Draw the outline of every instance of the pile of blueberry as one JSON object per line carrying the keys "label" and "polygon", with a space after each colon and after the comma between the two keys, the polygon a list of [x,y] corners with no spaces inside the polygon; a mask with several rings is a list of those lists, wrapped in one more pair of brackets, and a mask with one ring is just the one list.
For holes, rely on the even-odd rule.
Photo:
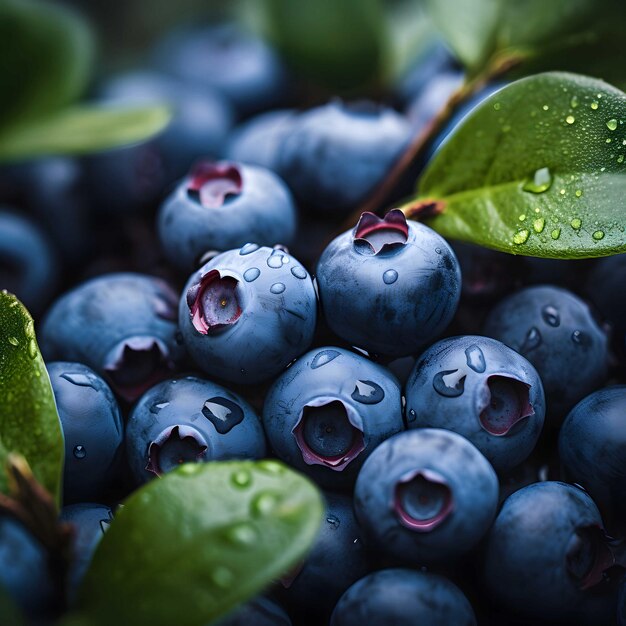
{"label": "pile of blueberry", "polygon": [[[591,261],[555,261],[519,258],[452,242],[394,209],[382,215],[366,212],[346,229],[346,223],[379,185],[406,146],[461,81],[461,72],[439,45],[426,55],[384,104],[365,101],[316,100],[297,83],[271,48],[230,23],[175,32],[158,46],[144,68],[111,78],[93,92],[104,101],[170,103],[176,113],[167,130],[151,141],[79,159],[55,157],[3,168],[0,183],[0,286],[16,293],[35,315],[38,340],[48,368],[66,442],[62,518],[75,526],[75,554],[67,600],[71,605],[97,543],[115,517],[116,506],[135,489],[185,462],[275,457],[309,476],[323,490],[327,508],[319,538],[306,560],[260,597],[246,604],[220,625],[409,626],[549,624],[626,625],[626,359],[626,255]],[[0,517],[0,583],[33,620],[45,622],[62,605],[42,547],[15,520]],[[433,151],[452,129],[448,126],[433,144]]]}

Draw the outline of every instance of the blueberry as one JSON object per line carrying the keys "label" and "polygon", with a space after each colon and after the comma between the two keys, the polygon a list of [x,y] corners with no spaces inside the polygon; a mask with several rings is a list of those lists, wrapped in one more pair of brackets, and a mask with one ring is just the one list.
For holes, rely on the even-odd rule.
{"label": "blueberry", "polygon": [[63,493],[64,502],[68,503],[89,501],[97,498],[116,476],[119,469],[124,432],[121,414],[113,393],[104,380],[88,367],[79,363],[63,362],[50,362],[47,366],[65,441],[65,455]]}
{"label": "blueberry", "polygon": [[270,444],[279,457],[329,488],[342,487],[353,484],[359,469],[365,459],[380,442],[403,429],[400,385],[391,372],[361,356],[340,348],[324,347],[310,351],[297,360],[277,379],[267,394],[263,411],[263,422]]}
{"label": "blueberry", "polygon": [[292,626],[292,623],[288,616],[280,606],[264,597],[258,597],[241,605],[226,617],[212,624],[214,626]]}
{"label": "blueberry", "polygon": [[272,170],[276,169],[280,155],[283,140],[291,130],[293,123],[297,118],[297,114],[291,109],[282,109],[264,113],[252,118],[236,128],[230,136],[226,152],[229,159],[249,164],[258,165]]}
{"label": "blueberry", "polygon": [[0,515],[0,584],[22,611],[31,618],[41,617],[53,611],[58,599],[56,585],[46,551],[43,546],[22,524],[12,517]]}
{"label": "blueberry", "polygon": [[166,255],[172,263],[188,271],[197,267],[198,259],[208,250],[222,251],[241,246],[252,239],[261,245],[290,244],[296,228],[296,211],[291,194],[285,184],[272,171],[259,167],[223,161],[214,163],[206,162],[198,164],[162,204],[158,219],[159,236]]}
{"label": "blueberry", "polygon": [[84,363],[106,378],[116,393],[131,402],[152,385],[168,376],[184,356],[184,350],[176,341],[176,316],[177,296],[164,281],[151,276],[129,273],[103,275],[82,283],[59,298],[50,308],[40,328],[38,337],[45,360],[77,361]]}
{"label": "blueberry", "polygon": [[406,145],[411,133],[408,122],[400,115],[394,111],[371,102],[358,102],[349,104],[339,101],[335,101],[300,114],[292,123],[290,131],[282,142],[276,169],[289,185],[299,201],[317,211],[335,215],[345,215],[366,199],[368,195],[383,179]]}
{"label": "blueberry", "polygon": [[568,476],[586,489],[599,507],[609,524],[620,522],[626,527],[626,385],[610,387],[594,392],[576,405],[568,415],[563,424],[559,436],[559,454]]}
{"label": "blueberry", "polygon": [[60,521],[70,524],[74,531],[73,546],[73,557],[69,575],[70,601],[73,602],[83,578],[88,569],[97,546],[113,520],[113,512],[111,508],[103,504],[89,503],[79,503],[63,507],[59,517]]}
{"label": "blueberry", "polygon": [[242,398],[217,384],[192,376],[164,381],[147,391],[134,407],[128,419],[126,431],[126,450],[130,469],[137,483],[144,483],[186,462],[202,462],[218,460],[250,458],[254,459],[263,457],[266,451],[264,434],[260,420],[250,405]]}
{"label": "blueberry", "polygon": [[316,320],[316,296],[311,277],[297,260],[282,250],[247,244],[239,250],[231,250],[216,256],[191,276],[184,290],[179,307],[179,323],[186,347],[197,365],[208,374],[230,382],[252,384],[268,380],[280,372],[287,364],[306,350],[312,341]]}
{"label": "blueberry", "polygon": [[9,210],[0,208],[0,287],[14,293],[35,315],[44,308],[54,291],[58,275],[58,262],[54,251],[45,235],[36,224]]}
{"label": "blueberry", "polygon": [[380,444],[364,463],[356,482],[354,506],[357,518],[367,538],[386,555],[397,561],[420,565],[440,562],[457,557],[474,547],[488,529],[495,516],[498,499],[498,482],[495,472],[487,460],[468,440],[453,432],[437,429],[420,429],[400,433]]}
{"label": "blueberry", "polygon": [[354,583],[371,571],[366,553],[354,515],[351,497],[327,493],[325,497],[326,501],[326,513],[315,543],[304,562],[291,573],[282,579],[283,584],[287,589],[288,602],[295,612],[310,619],[315,617],[318,623],[326,623],[332,610],[343,593]]}
{"label": "blueberry", "polygon": [[459,266],[453,251],[443,238],[427,227],[417,222],[407,221],[400,210],[391,210],[383,220],[370,213],[364,213],[355,229],[345,232],[330,243],[321,256],[317,268],[317,279],[324,316],[331,329],[344,340],[371,352],[392,356],[405,356],[415,353],[445,330],[454,315],[459,300],[461,281]]}
{"label": "blueberry", "polygon": [[415,129],[419,131],[423,129],[434,120],[436,116],[446,104],[451,96],[456,92],[463,83],[464,76],[462,72],[451,68],[446,71],[436,74],[429,79],[423,89],[418,91],[416,96],[410,103],[406,112],[407,117]]}
{"label": "blueberry", "polygon": [[579,488],[559,482],[548,481],[523,488],[507,498],[486,540],[484,571],[485,584],[490,598],[512,614],[536,620],[557,621],[562,620],[570,624],[612,624],[608,612],[615,612],[615,596],[601,584],[603,571],[614,562],[602,529],[602,521],[597,508],[589,496]]}
{"label": "blueberry", "polygon": [[268,45],[234,23],[201,24],[179,29],[166,38],[157,48],[154,55],[155,65],[162,70],[194,85],[214,88],[229,100],[242,117],[268,108],[278,103],[284,98],[287,76],[280,59]]}
{"label": "blueberry", "polygon": [[445,339],[430,347],[418,360],[406,386],[406,415],[408,428],[442,428],[462,434],[481,451],[497,471],[507,471],[522,462],[532,451],[540,435],[545,415],[545,401],[541,381],[535,369],[526,359],[498,341],[481,336],[465,336]]}
{"label": "blueberry", "polygon": [[230,106],[220,94],[209,88],[196,87],[157,72],[133,71],[113,77],[101,87],[99,94],[104,103],[118,105],[139,105],[160,104],[169,105],[173,112],[173,117],[169,125],[154,141],[158,151],[162,156],[168,182],[183,176],[195,160],[204,157],[221,155],[232,122],[233,114]]}
{"label": "blueberry", "polygon": [[418,625],[431,626],[475,626],[477,622],[472,608],[467,599],[457,586],[444,577],[436,574],[397,568],[382,570],[371,574],[360,580],[347,590],[341,598],[332,615],[330,626],[414,626]]}
{"label": "blueberry", "polygon": [[618,626],[626,626],[626,576],[624,576],[621,581],[619,594],[618,605]]}
{"label": "blueberry", "polygon": [[521,290],[509,296],[498,304],[490,313],[484,326],[484,334],[499,340],[524,356],[535,366],[543,382],[550,421],[555,425],[575,403],[603,384],[607,374],[608,351],[606,334],[594,320],[587,305],[575,295],[564,289],[551,286],[536,286]]}

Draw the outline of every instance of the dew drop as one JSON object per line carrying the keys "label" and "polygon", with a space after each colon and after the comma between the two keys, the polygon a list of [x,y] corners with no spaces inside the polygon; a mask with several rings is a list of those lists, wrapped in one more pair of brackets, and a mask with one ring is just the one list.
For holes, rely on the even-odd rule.
{"label": "dew drop", "polygon": [[284,284],[282,283],[274,283],[270,288],[270,292],[274,294],[280,294],[284,292],[286,288]]}
{"label": "dew drop", "polygon": [[73,455],[76,459],[81,460],[85,458],[86,456],[86,451],[83,445],[76,445],[73,450]]}
{"label": "dew drop", "polygon": [[254,516],[265,516],[270,514],[274,510],[278,503],[276,495],[270,492],[260,492],[253,500],[251,506],[251,511]]}
{"label": "dew drop", "polygon": [[605,234],[603,231],[599,230],[597,231],[596,231],[592,234],[592,238],[597,241],[599,241],[603,239],[605,235]]}
{"label": "dew drop", "polygon": [[571,108],[577,108],[578,106],[578,100],[577,96],[573,96],[570,101],[570,104]]}
{"label": "dew drop", "polygon": [[581,228],[582,224],[582,223],[581,219],[577,218],[573,218],[570,223],[571,227],[575,230],[579,230]]}
{"label": "dew drop", "polygon": [[513,242],[518,245],[524,244],[528,239],[530,234],[530,232],[528,229],[524,229],[519,231],[513,236]]}
{"label": "dew drop", "polygon": [[31,338],[28,342],[27,349],[28,355],[31,359],[35,359],[37,357],[38,351],[37,343],[36,343],[35,339]]}
{"label": "dew drop", "polygon": [[583,191],[579,189],[575,191],[575,196],[577,197],[581,197],[583,195]]}
{"label": "dew drop", "polygon": [[594,101],[593,101],[590,106],[591,109],[593,110],[597,110],[599,105],[598,102]]}
{"label": "dew drop", "polygon": [[16,337],[12,336],[9,336],[8,339],[9,344],[10,344],[16,347],[19,345],[19,341]]}
{"label": "dew drop", "polygon": [[282,250],[278,249],[274,249],[271,253],[267,260],[267,264],[270,268],[277,269],[282,267],[282,265],[290,261],[284,261],[284,257],[288,257]]}
{"label": "dew drop", "polygon": [[500,110],[501,106],[502,105],[498,102],[495,102],[493,106],[494,110]]}
{"label": "dew drop", "polygon": [[474,371],[478,373],[484,373],[486,369],[486,363],[483,351],[481,349],[478,345],[474,344],[466,348],[465,352],[467,365]]}
{"label": "dew drop", "polygon": [[416,413],[415,410],[411,409],[408,414],[408,422],[412,422],[415,421],[416,417]]}
{"label": "dew drop", "polygon": [[618,163],[623,163],[624,161],[624,155],[619,155],[616,160],[617,160]]}
{"label": "dew drop", "polygon": [[225,589],[231,586],[234,580],[234,575],[231,570],[224,566],[216,566],[212,571],[210,576],[213,583],[217,586],[221,588]]}
{"label": "dew drop", "polygon": [[340,520],[337,516],[333,515],[329,515],[328,517],[327,515],[326,521],[333,530],[335,530],[339,528],[340,524]]}
{"label": "dew drop", "polygon": [[457,397],[463,394],[466,375],[463,371],[456,369],[438,372],[433,379],[433,386],[436,392],[445,397]]}
{"label": "dew drop", "polygon": [[243,488],[247,487],[251,484],[252,480],[252,476],[249,470],[241,469],[234,472],[231,476],[231,481],[233,485],[239,488]]}
{"label": "dew drop", "polygon": [[66,372],[66,373],[61,374],[61,378],[62,378],[73,384],[78,386],[89,387],[96,389],[95,382],[92,377],[85,374],[79,373]]}
{"label": "dew drop", "polygon": [[267,459],[257,462],[256,467],[264,473],[272,475],[280,475],[284,474],[284,466],[280,463],[271,459]]}
{"label": "dew drop", "polygon": [[613,118],[613,119],[608,120],[606,123],[607,128],[612,131],[616,130],[618,126],[618,124],[617,120]]}
{"label": "dew drop", "polygon": [[560,316],[558,310],[554,306],[548,305],[543,307],[542,312],[542,316],[545,322],[549,325],[553,327],[558,327],[560,324]]}
{"label": "dew drop", "polygon": [[538,218],[534,220],[533,227],[536,233],[542,233],[545,227],[545,219],[543,218]]}
{"label": "dew drop", "polygon": [[162,402],[154,404],[149,408],[150,412],[154,414],[158,414],[161,410],[167,407],[171,403],[167,402]]}
{"label": "dew drop", "polygon": [[521,354],[525,354],[530,351],[537,348],[542,342],[542,337],[539,331],[536,327],[531,327],[528,332],[522,345],[519,351]]}
{"label": "dew drop", "polygon": [[612,140],[611,138],[607,138],[605,141],[605,143],[609,144],[613,141]]}
{"label": "dew drop", "polygon": [[558,240],[560,236],[561,231],[562,230],[557,228],[551,231],[551,236],[553,240]]}
{"label": "dew drop", "polygon": [[242,522],[233,526],[227,530],[226,535],[227,539],[233,544],[243,546],[252,546],[258,539],[258,533],[255,527],[249,523],[245,522]]}
{"label": "dew drop", "polygon": [[587,347],[591,345],[591,341],[589,336],[585,333],[579,330],[575,330],[572,334],[571,338],[574,343],[583,347]]}
{"label": "dew drop", "polygon": [[525,221],[527,217],[526,214],[522,214],[518,216],[518,220],[521,222]]}
{"label": "dew drop", "polygon": [[188,476],[193,476],[198,474],[203,468],[201,463],[183,463],[178,471],[181,475]]}
{"label": "dew drop", "polygon": [[567,124],[571,125],[575,123],[575,117],[571,115],[566,116],[566,120]]}
{"label": "dew drop", "polygon": [[546,104],[545,103],[542,107],[542,108],[544,111],[548,111],[549,110],[549,106]]}
{"label": "dew drop", "polygon": [[548,167],[544,167],[536,170],[533,176],[532,180],[527,181],[523,186],[523,190],[535,193],[542,193],[548,190],[552,184],[553,178],[551,173]]}
{"label": "dew drop", "polygon": [[389,285],[395,283],[398,278],[398,274],[395,270],[390,270],[384,271],[383,278],[384,283]]}
{"label": "dew drop", "polygon": [[257,279],[260,275],[260,271],[257,267],[253,267],[246,270],[243,275],[245,281],[248,282],[252,282]]}
{"label": "dew drop", "polygon": [[327,364],[339,356],[341,355],[338,351],[330,349],[326,349],[319,352],[314,358],[310,366],[312,370],[323,366]]}
{"label": "dew drop", "polygon": [[291,268],[291,272],[293,276],[299,279],[304,279],[308,276],[306,271],[302,266],[296,265]]}
{"label": "dew drop", "polygon": [[247,255],[259,249],[258,245],[254,243],[246,243],[240,250],[239,254],[243,256]]}
{"label": "dew drop", "polygon": [[565,189],[561,189],[559,193],[561,194],[559,195],[565,195],[566,191]]}

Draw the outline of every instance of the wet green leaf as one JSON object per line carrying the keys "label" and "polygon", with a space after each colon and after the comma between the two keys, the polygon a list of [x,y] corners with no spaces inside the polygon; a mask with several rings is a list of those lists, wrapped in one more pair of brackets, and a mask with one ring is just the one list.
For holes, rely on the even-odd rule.
{"label": "wet green leaf", "polygon": [[35,338],[32,318],[26,309],[13,295],[3,291],[0,295],[0,399],[0,468],[0,490],[6,494],[8,490],[7,473],[3,470],[9,453],[16,452],[24,456],[37,479],[58,502],[63,469],[64,445],[61,427],[49,378]]}
{"label": "wet green leaf", "polygon": [[47,114],[68,104],[81,95],[90,76],[93,58],[93,45],[91,33],[85,23],[72,11],[55,3],[30,0],[4,0],[0,5],[0,40],[2,44],[2,53],[0,57],[0,129]]}
{"label": "wet green leaf", "polygon": [[54,154],[73,154],[90,153],[144,140],[159,132],[168,124],[170,117],[169,108],[162,106],[151,106],[127,108],[110,106],[81,106],[61,111],[53,116],[36,120],[0,135],[0,161],[10,161]]}
{"label": "wet green leaf", "polygon": [[523,79],[509,85],[486,100],[468,117],[434,157],[420,181],[418,200],[404,208],[437,204],[444,212],[426,222],[443,235],[516,254],[556,258],[575,258],[594,257],[626,252],[626,94],[600,80],[564,73],[547,73]]}
{"label": "wet green leaf", "polygon": [[131,624],[138,626],[203,626],[259,592],[303,558],[315,539],[323,514],[323,506],[318,490],[310,481],[276,461],[243,461],[184,465],[138,490],[126,501],[99,545],[81,591],[79,612],[94,625]]}

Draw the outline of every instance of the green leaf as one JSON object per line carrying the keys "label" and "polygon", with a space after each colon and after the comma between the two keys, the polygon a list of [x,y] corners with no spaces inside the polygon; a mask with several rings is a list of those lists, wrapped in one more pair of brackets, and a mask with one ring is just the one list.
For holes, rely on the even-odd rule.
{"label": "green leaf", "polygon": [[32,318],[24,306],[12,295],[3,290],[0,294],[0,399],[0,468],[0,491],[8,493],[7,473],[3,470],[10,452],[21,453],[28,462],[36,478],[58,502],[63,469],[64,451],[63,435],[49,378],[36,341]]}
{"label": "green leaf", "polygon": [[95,625],[109,626],[113,623],[153,626],[203,626],[259,592],[302,559],[314,541],[323,515],[323,505],[318,490],[309,480],[275,461],[243,461],[185,465],[148,484],[132,495],[117,515],[98,547],[80,594],[79,611]]}
{"label": "green leaf", "polygon": [[345,92],[367,87],[379,82],[384,69],[386,48],[386,25],[381,0],[317,0],[313,2],[294,2],[290,0],[263,0],[265,30],[270,38],[298,75],[333,89]]}
{"label": "green leaf", "polygon": [[0,586],[0,614],[3,626],[23,626],[24,622],[17,607],[15,605],[13,601],[5,589]]}
{"label": "green leaf", "polygon": [[163,106],[150,106],[127,108],[111,106],[82,106],[62,111],[51,117],[37,120],[0,136],[0,161],[8,161],[33,158],[44,155],[73,154],[90,153],[144,140],[161,131],[170,121],[170,110]]}
{"label": "green leaf", "polygon": [[93,43],[91,34],[85,23],[73,12],[54,3],[29,0],[4,0],[0,5],[0,39],[3,43],[0,58],[0,129],[47,114],[68,104],[81,95],[90,76],[93,58]]}
{"label": "green leaf", "polygon": [[404,207],[408,215],[436,206],[444,211],[427,222],[442,235],[516,254],[556,258],[575,258],[594,257],[626,252],[626,94],[599,80],[565,73],[546,73],[517,81],[496,93],[481,104],[446,142],[428,166],[420,182],[418,199]]}
{"label": "green leaf", "polygon": [[591,71],[606,78],[613,78],[617,73],[625,80],[623,57],[623,25],[626,18],[626,3],[620,0],[499,0],[429,0],[432,17],[456,54],[471,74],[481,73],[489,63],[509,59],[526,61],[521,72],[551,70]]}

